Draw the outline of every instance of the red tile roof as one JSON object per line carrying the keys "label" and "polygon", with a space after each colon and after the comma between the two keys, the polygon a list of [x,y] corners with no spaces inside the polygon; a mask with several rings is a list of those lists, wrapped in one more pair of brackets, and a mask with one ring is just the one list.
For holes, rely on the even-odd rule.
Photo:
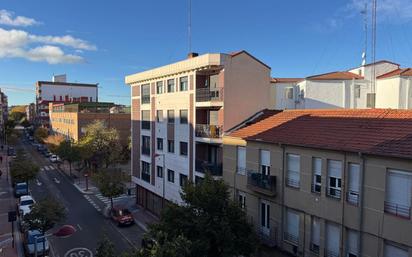
{"label": "red tile roof", "polygon": [[311,76],[306,78],[306,79],[311,80],[346,80],[359,79],[363,79],[363,77],[357,74],[351,72],[343,71],[344,72],[336,71],[338,72],[333,72],[317,75]]}
{"label": "red tile roof", "polygon": [[299,82],[303,80],[303,78],[272,78],[271,81],[273,83],[294,83]]}
{"label": "red tile roof", "polygon": [[270,143],[281,144],[323,149],[353,152],[360,152],[368,154],[406,158],[412,159],[412,110],[376,109],[333,109],[329,110],[287,110],[271,116],[255,123],[237,130],[229,134],[229,136],[242,138],[246,140],[261,141]]}
{"label": "red tile roof", "polygon": [[401,69],[397,69],[390,72],[384,74],[377,77],[379,79],[388,78],[396,76],[412,76],[412,68],[405,68]]}

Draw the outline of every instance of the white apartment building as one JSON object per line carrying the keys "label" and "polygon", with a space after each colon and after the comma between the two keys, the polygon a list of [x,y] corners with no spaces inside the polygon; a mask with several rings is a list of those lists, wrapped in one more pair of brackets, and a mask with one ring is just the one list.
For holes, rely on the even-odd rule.
{"label": "white apartment building", "polygon": [[260,110],[269,107],[270,75],[271,68],[245,51],[241,51],[232,54],[210,53],[202,55],[190,54],[188,59],[125,77],[125,83],[131,86],[132,106],[132,180],[136,185],[137,190],[136,199],[137,203],[159,216],[164,200],[181,203],[180,191],[187,179],[195,182],[201,180],[206,171],[217,177],[222,176],[222,137],[226,131],[240,123],[245,119]]}

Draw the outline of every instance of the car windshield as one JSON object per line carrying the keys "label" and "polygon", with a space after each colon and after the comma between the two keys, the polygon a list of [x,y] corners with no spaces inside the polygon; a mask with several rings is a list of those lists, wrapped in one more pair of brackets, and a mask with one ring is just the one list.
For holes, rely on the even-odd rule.
{"label": "car windshield", "polygon": [[26,185],[24,184],[17,184],[16,187],[18,189],[26,189]]}
{"label": "car windshield", "polygon": [[21,200],[21,205],[30,205],[34,203],[33,200],[23,200],[22,202]]}
{"label": "car windshield", "polygon": [[131,214],[129,210],[127,209],[121,209],[123,210],[119,210],[119,215],[121,216],[130,215]]}
{"label": "car windshield", "polygon": [[[34,244],[35,242],[35,236],[39,237],[41,236],[39,232],[38,234],[31,234],[28,239],[29,244]],[[37,241],[37,243],[43,242],[44,240],[44,238],[38,238]]]}

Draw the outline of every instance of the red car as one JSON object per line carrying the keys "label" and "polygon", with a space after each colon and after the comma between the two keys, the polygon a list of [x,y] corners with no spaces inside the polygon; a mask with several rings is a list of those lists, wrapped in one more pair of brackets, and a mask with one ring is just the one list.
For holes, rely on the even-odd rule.
{"label": "red car", "polygon": [[116,222],[118,226],[127,225],[131,225],[135,223],[133,216],[130,211],[126,208],[120,207],[114,207],[111,211],[111,218]]}

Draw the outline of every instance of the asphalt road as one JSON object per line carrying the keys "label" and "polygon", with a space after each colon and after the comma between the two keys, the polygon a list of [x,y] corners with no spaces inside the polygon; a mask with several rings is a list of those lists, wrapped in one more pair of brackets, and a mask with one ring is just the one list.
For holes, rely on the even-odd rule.
{"label": "asphalt road", "polygon": [[[66,220],[61,224],[69,224],[75,226],[77,230],[75,234],[67,238],[56,238],[50,237],[51,247],[50,257],[59,257],[94,256],[86,254],[69,255],[70,250],[78,248],[88,253],[87,249],[94,253],[98,242],[105,233],[113,243],[116,251],[119,254],[125,251],[129,251],[138,246],[136,238],[142,238],[143,231],[135,226],[131,228],[119,228],[111,221],[98,212],[72,184],[66,176],[56,169],[52,170],[42,170],[38,175],[38,180],[30,183],[30,191],[36,201],[50,195],[54,197],[65,206],[67,213]],[[41,167],[47,166],[50,167],[51,163],[41,155],[29,144],[22,143],[18,146],[25,149],[29,154],[35,163]],[[131,240],[129,236],[133,236],[135,240]]]}

